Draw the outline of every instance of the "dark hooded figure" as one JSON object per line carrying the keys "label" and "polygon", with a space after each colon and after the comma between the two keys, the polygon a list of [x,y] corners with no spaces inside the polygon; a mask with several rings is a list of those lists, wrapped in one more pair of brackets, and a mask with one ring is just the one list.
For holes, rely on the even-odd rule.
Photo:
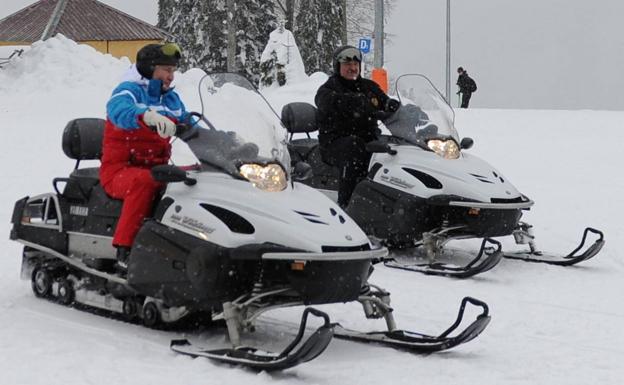
{"label": "dark hooded figure", "polygon": [[387,113],[396,111],[401,103],[388,97],[374,81],[360,77],[362,56],[360,51],[352,46],[342,46],[334,52],[334,74],[318,89],[315,100],[318,110],[319,142],[321,155],[324,162],[339,167],[341,171],[341,176],[338,194],[338,204],[345,208],[357,183],[366,176],[371,154],[365,150],[366,143],[377,139],[378,125],[377,121]]}
{"label": "dark hooded figure", "polygon": [[476,82],[468,75],[467,71],[460,67],[457,70],[459,75],[457,80],[457,84],[459,88],[458,94],[462,94],[461,104],[461,108],[468,108],[471,94],[477,90]]}

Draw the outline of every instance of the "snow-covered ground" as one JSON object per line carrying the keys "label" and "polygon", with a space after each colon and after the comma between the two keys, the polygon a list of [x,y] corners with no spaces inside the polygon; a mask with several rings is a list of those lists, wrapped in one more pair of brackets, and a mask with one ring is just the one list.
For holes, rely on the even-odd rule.
{"label": "snow-covered ground", "polygon": [[[324,354],[316,360],[281,373],[258,373],[173,354],[168,347],[170,339],[180,337],[183,332],[155,331],[34,298],[28,282],[19,280],[21,245],[8,240],[13,202],[26,195],[52,191],[51,178],[68,174],[75,164],[61,151],[61,134],[66,122],[75,117],[104,117],[106,99],[129,64],[59,37],[36,46],[0,72],[0,117],[3,138],[0,153],[0,235],[0,249],[5,251],[0,263],[0,370],[3,384],[270,384],[550,384],[621,384],[624,377],[624,260],[621,256],[624,242],[624,178],[621,171],[621,147],[624,142],[624,112],[479,110],[458,111],[456,125],[461,135],[475,138],[475,147],[468,151],[489,161],[537,204],[524,218],[535,225],[539,246],[546,250],[571,251],[587,224],[603,230],[608,244],[596,258],[576,267],[566,268],[505,261],[491,271],[470,280],[452,280],[378,267],[371,280],[391,291],[398,326],[431,334],[439,333],[453,322],[461,297],[470,295],[488,302],[493,319],[489,327],[476,340],[448,352],[421,356],[386,348],[334,340]],[[287,309],[264,315],[253,341],[282,347],[294,330],[279,324],[297,322],[301,309]],[[336,322],[362,330],[383,328],[383,322],[365,320],[358,304],[322,306]],[[314,75],[309,81],[268,95],[277,111],[289,100],[310,101],[324,76]],[[209,330],[190,333],[193,339],[224,344],[225,338]],[[179,75],[180,89],[184,95],[185,87],[192,75]]]}

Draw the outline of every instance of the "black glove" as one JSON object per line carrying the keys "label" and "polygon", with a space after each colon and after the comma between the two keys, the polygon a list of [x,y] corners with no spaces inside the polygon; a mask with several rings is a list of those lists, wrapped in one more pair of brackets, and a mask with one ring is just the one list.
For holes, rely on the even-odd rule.
{"label": "black glove", "polygon": [[395,99],[389,98],[386,103],[386,107],[385,110],[389,112],[395,112],[401,107],[401,103],[397,100]]}

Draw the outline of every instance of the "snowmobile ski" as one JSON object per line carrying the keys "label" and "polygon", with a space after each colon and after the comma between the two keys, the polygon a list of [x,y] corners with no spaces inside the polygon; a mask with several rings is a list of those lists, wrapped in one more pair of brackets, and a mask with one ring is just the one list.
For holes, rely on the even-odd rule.
{"label": "snowmobile ski", "polygon": [[[251,347],[241,347],[209,350],[195,347],[187,339],[172,340],[170,346],[173,351],[194,357],[204,357],[216,361],[258,370],[272,371],[277,370],[283,370],[311,360],[319,356],[328,346],[333,336],[335,324],[330,323],[329,316],[325,313],[313,308],[306,308],[303,313],[298,333],[293,341],[279,354],[264,351]],[[309,313],[324,319],[324,324],[311,334],[306,341],[302,341]]]}
{"label": "snowmobile ski", "polygon": [[[555,254],[536,250],[533,241],[534,236],[529,232],[522,235],[531,237],[531,241],[528,242],[530,246],[531,250],[527,251],[523,251],[504,253],[504,258],[513,259],[529,262],[543,263],[562,266],[569,266],[574,265],[580,262],[588,260],[599,253],[605,243],[604,236],[601,231],[588,226],[584,231],[580,244],[572,252],[565,256]],[[580,252],[584,247],[590,232],[598,235],[598,239],[582,252]]]}
{"label": "snowmobile ski", "polygon": [[[418,272],[430,275],[444,276],[458,278],[468,278],[491,269],[501,261],[503,257],[503,253],[501,249],[501,245],[498,241],[488,238],[484,238],[477,256],[467,264],[463,266],[438,262],[428,263],[412,263],[400,261],[393,258],[385,261],[384,265],[388,267]],[[488,243],[495,247],[487,246]]]}
{"label": "snowmobile ski", "polygon": [[[445,331],[441,334],[437,336],[433,336],[401,330],[397,330],[381,332],[360,332],[346,329],[339,325],[335,326],[334,333],[335,338],[379,344],[416,353],[431,353],[449,349],[459,345],[470,341],[476,337],[486,328],[490,321],[489,310],[487,304],[472,297],[465,297],[462,301],[456,321]],[[484,309],[471,324],[458,334],[454,336],[448,336],[458,328],[462,321],[467,302]]]}

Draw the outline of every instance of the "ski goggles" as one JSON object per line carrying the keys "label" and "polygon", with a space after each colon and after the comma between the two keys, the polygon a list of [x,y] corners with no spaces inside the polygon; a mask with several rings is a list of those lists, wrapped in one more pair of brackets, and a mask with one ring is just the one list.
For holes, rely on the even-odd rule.
{"label": "ski goggles", "polygon": [[341,63],[349,62],[352,61],[356,61],[361,62],[362,60],[362,56],[360,50],[359,50],[355,48],[351,47],[343,50],[338,53],[337,57],[337,61]]}
{"label": "ski goggles", "polygon": [[169,43],[162,45],[160,48],[161,52],[166,56],[178,59],[182,58],[181,57],[181,50],[179,46],[177,44],[173,43]]}

